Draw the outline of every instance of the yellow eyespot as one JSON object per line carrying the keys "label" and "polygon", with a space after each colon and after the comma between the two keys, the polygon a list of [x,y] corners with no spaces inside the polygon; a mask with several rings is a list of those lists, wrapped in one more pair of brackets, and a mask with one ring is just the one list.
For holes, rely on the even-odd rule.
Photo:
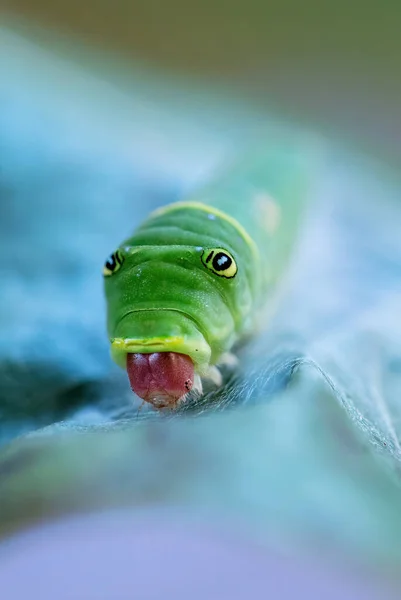
{"label": "yellow eyespot", "polygon": [[116,273],[121,267],[124,261],[124,257],[119,249],[117,251],[110,255],[105,264],[103,270],[103,276],[107,277],[112,275]]}
{"label": "yellow eyespot", "polygon": [[226,250],[222,248],[215,248],[211,249],[205,249],[202,254],[201,258],[203,265],[215,274],[215,275],[229,279],[234,277],[237,273],[237,265],[233,256]]}

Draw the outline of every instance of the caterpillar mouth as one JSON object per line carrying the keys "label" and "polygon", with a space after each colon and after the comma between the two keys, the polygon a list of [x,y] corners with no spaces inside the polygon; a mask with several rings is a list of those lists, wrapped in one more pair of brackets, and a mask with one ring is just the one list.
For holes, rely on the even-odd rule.
{"label": "caterpillar mouth", "polygon": [[111,340],[111,356],[118,365],[125,369],[127,365],[127,354],[133,354],[176,353],[188,356],[194,364],[196,372],[201,374],[209,364],[211,355],[211,348],[195,322],[189,315],[173,309],[151,309],[128,312],[116,325],[115,336]]}
{"label": "caterpillar mouth", "polygon": [[127,355],[126,366],[131,388],[139,397],[148,402],[158,409],[169,408],[175,408],[181,399],[192,389],[194,381],[194,365],[189,356],[174,352],[162,352],[145,354],[139,353],[131,353]]}

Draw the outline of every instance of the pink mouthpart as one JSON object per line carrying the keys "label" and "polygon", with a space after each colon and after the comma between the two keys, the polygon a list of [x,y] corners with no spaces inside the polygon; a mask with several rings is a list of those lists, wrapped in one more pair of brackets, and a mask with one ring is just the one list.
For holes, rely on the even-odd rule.
{"label": "pink mouthpart", "polygon": [[178,400],[190,391],[194,382],[194,364],[188,355],[172,352],[159,352],[147,354],[137,353],[128,353],[126,365],[131,388],[139,397],[159,408],[175,406]]}

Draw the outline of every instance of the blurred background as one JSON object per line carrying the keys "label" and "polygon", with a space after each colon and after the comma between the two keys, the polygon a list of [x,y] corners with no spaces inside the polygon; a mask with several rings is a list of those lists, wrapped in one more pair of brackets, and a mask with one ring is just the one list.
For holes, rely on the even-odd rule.
{"label": "blurred background", "polygon": [[176,0],[161,3],[152,1],[80,3],[76,0],[66,3],[6,0],[2,3],[4,18],[15,25],[41,26],[47,34],[59,42],[84,43],[104,55],[112,52],[120,59],[210,82],[218,86],[231,85],[233,94],[251,100],[262,107],[327,130],[341,139],[351,139],[376,155],[384,155],[387,160],[398,161],[400,157],[400,117],[401,83],[399,75],[401,14],[398,0],[380,2],[355,0],[351,3],[341,0],[337,2],[310,0],[301,4],[293,0],[287,2],[251,0],[245,4],[240,0],[229,2],[187,2]]}
{"label": "blurred background", "polygon": [[[401,299],[401,213],[399,170],[401,155],[401,5],[397,2],[237,1],[225,2],[60,2],[5,0],[0,10],[0,228],[2,293],[0,315],[0,581],[10,598],[69,596],[74,598],[183,597],[197,588],[199,598],[293,597],[376,598],[399,597],[401,549],[400,481],[401,361],[399,308]],[[244,379],[214,396],[195,413],[167,419],[151,414],[139,418],[125,374],[111,364],[105,327],[105,309],[100,271],[105,258],[154,207],[180,198],[195,185],[202,184],[223,160],[250,144],[264,142],[280,127],[325,139],[328,158],[319,176],[316,202],[305,229],[286,293],[278,312],[244,356]]]}

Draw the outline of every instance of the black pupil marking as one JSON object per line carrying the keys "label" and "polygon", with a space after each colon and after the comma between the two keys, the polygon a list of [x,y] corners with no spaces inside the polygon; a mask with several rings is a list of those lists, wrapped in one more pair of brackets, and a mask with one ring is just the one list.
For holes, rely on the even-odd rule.
{"label": "black pupil marking", "polygon": [[116,259],[114,254],[110,256],[105,265],[108,270],[112,271],[115,269],[116,265]]}
{"label": "black pupil marking", "polygon": [[118,263],[120,265],[122,264],[122,260],[118,253],[113,253],[108,259],[104,266],[110,271],[114,271]]}
{"label": "black pupil marking", "polygon": [[227,269],[231,266],[232,262],[232,259],[224,253],[223,252],[219,252],[214,256],[212,264],[213,268],[217,271],[222,271]]}

